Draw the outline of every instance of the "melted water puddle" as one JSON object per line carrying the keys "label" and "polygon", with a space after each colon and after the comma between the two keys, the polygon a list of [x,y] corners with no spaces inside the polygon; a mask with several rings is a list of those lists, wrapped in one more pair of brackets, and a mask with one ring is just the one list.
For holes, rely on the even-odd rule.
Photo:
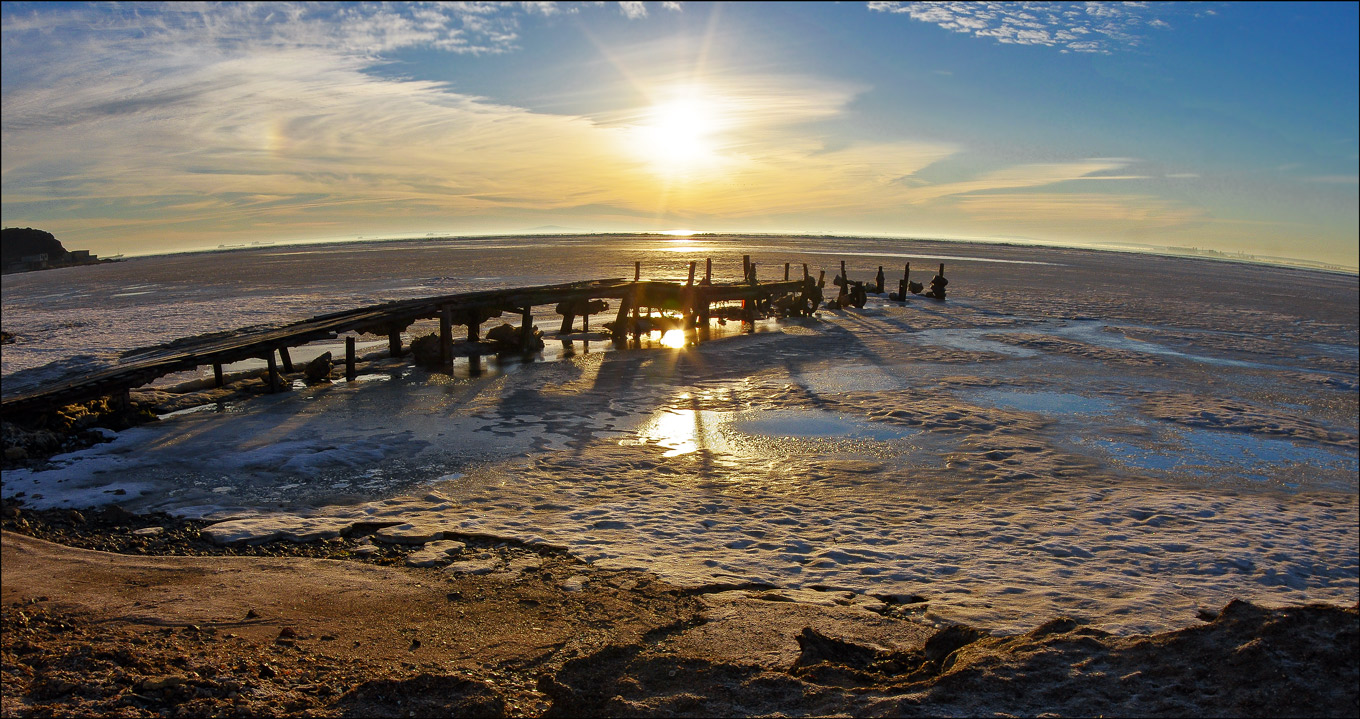
{"label": "melted water puddle", "polygon": [[717,454],[748,455],[777,455],[808,451],[861,455],[900,454],[900,440],[916,435],[917,431],[847,418],[829,411],[812,409],[750,410],[736,412],[678,409],[663,409],[654,414],[637,432],[635,437],[621,440],[621,445],[640,445],[653,444],[667,449],[663,457],[675,457],[701,451]]}

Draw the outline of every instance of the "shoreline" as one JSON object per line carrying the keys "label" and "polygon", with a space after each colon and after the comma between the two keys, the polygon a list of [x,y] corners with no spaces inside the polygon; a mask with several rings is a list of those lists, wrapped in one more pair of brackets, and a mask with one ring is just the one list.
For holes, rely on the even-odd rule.
{"label": "shoreline", "polygon": [[[644,572],[597,568],[557,551],[465,536],[470,549],[527,567],[512,577],[403,566],[404,547],[378,557],[354,557],[347,541],[282,542],[197,555],[191,522],[149,533],[168,519],[106,510],[77,518],[62,510],[32,512],[10,505],[3,510],[3,714],[10,715],[230,716],[487,716],[848,714],[852,715],[1104,714],[1235,716],[1351,716],[1360,704],[1360,606],[1311,605],[1268,609],[1235,600],[1194,627],[1152,635],[1116,636],[1059,616],[1018,635],[994,636],[983,627],[924,625],[908,603],[876,612],[834,593],[817,605],[753,587],[678,588]],[[81,549],[14,532],[15,528],[76,544],[101,544],[124,553]]]}

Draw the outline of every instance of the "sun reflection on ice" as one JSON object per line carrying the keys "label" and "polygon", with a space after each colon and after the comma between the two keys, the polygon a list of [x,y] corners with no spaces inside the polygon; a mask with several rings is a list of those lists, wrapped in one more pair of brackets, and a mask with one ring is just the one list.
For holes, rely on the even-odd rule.
{"label": "sun reflection on ice", "polygon": [[724,445],[719,428],[724,422],[721,413],[701,410],[679,409],[664,409],[657,412],[638,430],[636,439],[621,440],[623,445],[654,444],[667,449],[662,456],[669,458],[693,453],[700,450],[716,451]]}
{"label": "sun reflection on ice", "polygon": [[686,347],[687,341],[684,331],[679,329],[673,329],[665,332],[660,339],[659,343],[666,348],[679,349]]}

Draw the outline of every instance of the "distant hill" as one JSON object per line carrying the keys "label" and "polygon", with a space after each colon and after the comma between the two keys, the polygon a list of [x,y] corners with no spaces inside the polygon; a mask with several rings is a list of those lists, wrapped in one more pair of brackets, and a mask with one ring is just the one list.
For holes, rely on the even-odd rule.
{"label": "distant hill", "polygon": [[19,261],[22,257],[47,253],[49,261],[59,261],[67,256],[67,251],[59,241],[51,233],[32,228],[5,228],[0,231],[0,261],[6,264]]}

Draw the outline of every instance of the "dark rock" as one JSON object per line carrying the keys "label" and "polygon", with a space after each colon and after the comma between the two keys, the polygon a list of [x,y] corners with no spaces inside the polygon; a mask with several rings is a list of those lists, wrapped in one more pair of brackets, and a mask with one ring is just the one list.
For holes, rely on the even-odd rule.
{"label": "dark rock", "polygon": [[334,365],[332,353],[327,352],[314,359],[306,365],[304,372],[306,381],[310,384],[329,382]]}
{"label": "dark rock", "polygon": [[397,717],[425,717],[444,716],[497,718],[506,716],[507,707],[504,699],[488,684],[459,677],[421,674],[409,679],[399,680],[378,680],[366,682],[343,695],[333,706],[340,710],[342,716]]}
{"label": "dark rock", "polygon": [[879,651],[874,648],[830,637],[821,633],[810,627],[806,627],[795,637],[802,651],[792,667],[796,669],[824,662],[842,665],[854,668],[866,668],[878,658]]}
{"label": "dark rock", "polygon": [[428,334],[414,339],[410,345],[410,351],[416,363],[422,367],[433,368],[439,367],[441,363],[440,340],[438,334]]}
{"label": "dark rock", "polygon": [[527,347],[523,344],[521,336],[521,328],[504,323],[485,333],[485,339],[492,344],[497,352],[536,351],[542,350],[545,346],[542,331],[535,327],[530,328],[531,335]]}
{"label": "dark rock", "polygon": [[942,662],[951,654],[960,648],[986,636],[983,632],[965,625],[953,625],[938,631],[926,641],[923,650],[926,659],[933,662]]}

